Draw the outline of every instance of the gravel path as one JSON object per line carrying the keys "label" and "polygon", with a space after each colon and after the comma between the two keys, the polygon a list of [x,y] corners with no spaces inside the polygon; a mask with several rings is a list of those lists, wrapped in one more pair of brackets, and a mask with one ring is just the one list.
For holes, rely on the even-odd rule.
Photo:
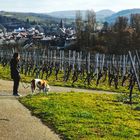
{"label": "gravel path", "polygon": [[[47,126],[43,125],[41,121],[37,118],[31,115],[30,111],[27,109],[21,104],[19,102],[16,97],[12,96],[12,90],[13,82],[11,81],[0,80],[0,140],[60,140],[60,137],[53,132]],[[115,94],[111,92],[97,91],[83,89],[69,88],[65,87],[61,87],[51,86],[51,91],[54,92],[69,92],[71,91],[80,92],[100,93]],[[19,93],[22,94],[24,96],[31,93],[31,92],[30,88],[25,89],[20,82]]]}

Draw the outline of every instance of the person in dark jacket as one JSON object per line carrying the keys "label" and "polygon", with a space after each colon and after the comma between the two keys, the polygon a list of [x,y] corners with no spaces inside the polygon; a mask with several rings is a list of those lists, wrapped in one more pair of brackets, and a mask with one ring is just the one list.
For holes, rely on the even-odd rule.
{"label": "person in dark jacket", "polygon": [[10,62],[11,77],[12,78],[14,82],[13,89],[13,95],[16,96],[20,96],[20,94],[18,92],[19,83],[20,79],[20,76],[19,67],[20,69],[19,65],[19,61],[20,57],[19,53],[14,53],[13,57]]}

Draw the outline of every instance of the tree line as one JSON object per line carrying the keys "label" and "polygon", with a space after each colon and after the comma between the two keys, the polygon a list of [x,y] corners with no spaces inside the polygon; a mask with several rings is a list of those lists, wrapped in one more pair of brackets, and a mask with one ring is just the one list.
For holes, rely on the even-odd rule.
{"label": "tree line", "polygon": [[92,10],[88,10],[84,19],[83,18],[81,12],[79,11],[76,12],[76,17],[75,21],[76,27],[76,32],[77,40],[76,49],[81,50],[95,51],[103,53],[123,54],[128,52],[129,49],[130,51],[135,49],[139,50],[140,38],[140,14],[131,14],[130,17],[119,16],[114,23],[109,24],[108,22],[104,22],[101,30],[97,30],[96,25],[97,27],[96,20],[96,15],[94,11]]}

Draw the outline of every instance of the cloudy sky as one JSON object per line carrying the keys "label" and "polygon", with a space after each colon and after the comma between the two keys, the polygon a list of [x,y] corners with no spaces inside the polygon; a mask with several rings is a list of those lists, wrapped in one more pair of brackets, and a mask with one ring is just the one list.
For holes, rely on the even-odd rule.
{"label": "cloudy sky", "polygon": [[140,0],[0,0],[0,12],[1,10],[8,11],[27,12],[44,13],[55,11],[72,10],[82,10],[93,9],[94,11],[98,11],[104,9],[108,9],[112,10],[116,12],[120,10],[127,9],[136,8],[140,8]]}

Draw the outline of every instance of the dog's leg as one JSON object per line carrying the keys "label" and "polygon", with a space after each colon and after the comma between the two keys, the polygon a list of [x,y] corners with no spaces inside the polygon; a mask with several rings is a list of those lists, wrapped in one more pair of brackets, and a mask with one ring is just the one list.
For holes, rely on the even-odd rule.
{"label": "dog's leg", "polygon": [[44,93],[49,94],[47,92],[47,88],[45,87],[44,86],[43,91]]}
{"label": "dog's leg", "polygon": [[32,80],[31,83],[31,87],[32,95],[34,93],[35,89],[35,80]]}
{"label": "dog's leg", "polygon": [[39,93],[41,93],[41,88],[39,88]]}
{"label": "dog's leg", "polygon": [[50,90],[49,84],[48,86],[47,84],[44,88],[44,91],[47,95]]}
{"label": "dog's leg", "polygon": [[35,91],[35,87],[31,86],[32,95]]}

